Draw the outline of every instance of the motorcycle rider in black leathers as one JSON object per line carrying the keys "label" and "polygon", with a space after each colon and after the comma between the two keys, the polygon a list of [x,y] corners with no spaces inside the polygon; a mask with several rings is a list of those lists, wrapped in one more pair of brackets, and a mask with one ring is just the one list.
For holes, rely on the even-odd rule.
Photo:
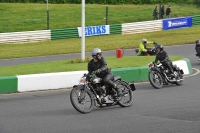
{"label": "motorcycle rider in black leathers", "polygon": [[118,98],[117,97],[117,96],[121,96],[122,94],[121,89],[118,89],[116,84],[113,82],[114,78],[114,76],[110,69],[108,67],[106,61],[102,56],[102,52],[101,49],[97,48],[94,48],[92,51],[92,55],[93,59],[88,63],[88,69],[89,73],[93,73],[98,77],[102,78],[103,84],[107,85],[112,88],[114,88],[117,92],[118,93],[114,92],[114,99]]}
{"label": "motorcycle rider in black leathers", "polygon": [[196,40],[196,44],[195,49],[197,53],[196,56],[198,56],[200,61],[200,40]]}
{"label": "motorcycle rider in black leathers", "polygon": [[165,66],[169,69],[170,73],[170,76],[174,77],[174,73],[171,60],[170,61],[167,53],[167,52],[163,50],[163,46],[160,44],[159,43],[156,47],[157,52],[155,60],[156,65],[159,60],[160,62],[163,66]]}

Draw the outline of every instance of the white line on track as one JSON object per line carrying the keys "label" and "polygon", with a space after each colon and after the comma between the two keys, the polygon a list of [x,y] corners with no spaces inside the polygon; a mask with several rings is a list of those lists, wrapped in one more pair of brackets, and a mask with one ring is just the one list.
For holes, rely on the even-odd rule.
{"label": "white line on track", "polygon": [[196,71],[194,74],[183,76],[185,77],[189,77],[194,76],[200,73],[200,70],[196,68],[192,68],[193,70],[197,70]]}

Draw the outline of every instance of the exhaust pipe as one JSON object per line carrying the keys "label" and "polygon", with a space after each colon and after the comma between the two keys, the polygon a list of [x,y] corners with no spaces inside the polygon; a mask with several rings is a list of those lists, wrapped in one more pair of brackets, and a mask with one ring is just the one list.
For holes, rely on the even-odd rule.
{"label": "exhaust pipe", "polygon": [[176,79],[170,80],[164,72],[164,74],[168,82],[173,83],[178,81]]}

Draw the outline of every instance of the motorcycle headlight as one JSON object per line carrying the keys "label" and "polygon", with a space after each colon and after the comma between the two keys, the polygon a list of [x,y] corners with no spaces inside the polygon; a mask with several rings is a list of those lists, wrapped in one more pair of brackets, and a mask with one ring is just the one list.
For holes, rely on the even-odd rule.
{"label": "motorcycle headlight", "polygon": [[85,83],[86,81],[86,77],[82,78],[78,81],[81,83]]}
{"label": "motorcycle headlight", "polygon": [[147,65],[151,68],[154,67],[154,64],[152,62]]}

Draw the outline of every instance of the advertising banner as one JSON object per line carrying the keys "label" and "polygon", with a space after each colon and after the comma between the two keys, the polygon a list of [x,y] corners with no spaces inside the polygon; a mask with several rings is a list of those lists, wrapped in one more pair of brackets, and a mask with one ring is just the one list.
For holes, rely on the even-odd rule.
{"label": "advertising banner", "polygon": [[[100,26],[93,26],[85,27],[85,36],[92,36],[97,35],[110,34],[110,26],[108,25],[102,25]],[[78,31],[79,37],[82,37],[82,27],[78,27]]]}
{"label": "advertising banner", "polygon": [[164,19],[163,22],[163,30],[167,30],[180,28],[191,27],[192,25],[192,17],[183,17],[181,18]]}

